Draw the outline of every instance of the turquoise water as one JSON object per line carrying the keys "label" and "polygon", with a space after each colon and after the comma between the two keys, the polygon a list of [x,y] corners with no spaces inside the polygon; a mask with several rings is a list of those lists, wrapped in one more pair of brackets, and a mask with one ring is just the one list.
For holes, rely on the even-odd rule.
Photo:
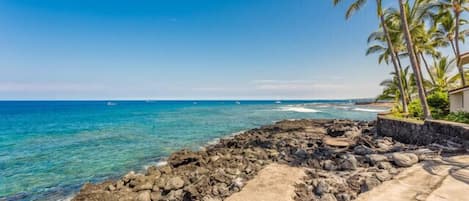
{"label": "turquoise water", "polygon": [[141,170],[147,165],[157,162],[174,151],[183,148],[197,149],[201,146],[223,136],[283,119],[316,118],[340,118],[364,120],[374,119],[377,112],[384,109],[352,105],[349,101],[284,101],[280,103],[273,101],[117,101],[110,102],[103,101],[0,101],[0,199],[13,200],[56,200],[63,199],[77,191],[85,181],[97,182],[109,178],[115,178],[131,170]]}

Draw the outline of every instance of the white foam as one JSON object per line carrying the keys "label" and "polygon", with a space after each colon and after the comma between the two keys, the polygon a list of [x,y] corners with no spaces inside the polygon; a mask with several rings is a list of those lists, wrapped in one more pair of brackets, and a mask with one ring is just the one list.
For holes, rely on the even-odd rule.
{"label": "white foam", "polygon": [[327,108],[331,106],[329,105],[319,105],[315,107],[322,108]]}
{"label": "white foam", "polygon": [[280,108],[280,111],[288,111],[292,112],[309,113],[313,113],[320,112],[320,111],[313,109],[303,107],[293,106],[287,106],[289,107],[284,107]]}
{"label": "white foam", "polygon": [[242,134],[247,131],[243,130],[241,131],[232,133],[226,136],[219,138],[215,138],[209,141],[203,145],[198,148],[203,149],[207,147],[208,146],[215,145],[219,143],[221,139],[231,139],[235,137],[237,135]]}
{"label": "white foam", "polygon": [[387,109],[378,109],[362,108],[356,108],[352,109],[355,111],[370,112],[386,112],[389,110]]}
{"label": "white foam", "polygon": [[212,140],[207,142],[206,145],[205,145],[201,147],[205,147],[207,145],[214,145],[218,143],[219,143],[220,139],[221,138],[215,138]]}
{"label": "white foam", "polygon": [[159,161],[156,163],[156,165],[157,167],[167,165],[167,161],[163,160]]}
{"label": "white foam", "polygon": [[346,106],[337,106],[334,108],[341,109],[349,109],[352,107]]}

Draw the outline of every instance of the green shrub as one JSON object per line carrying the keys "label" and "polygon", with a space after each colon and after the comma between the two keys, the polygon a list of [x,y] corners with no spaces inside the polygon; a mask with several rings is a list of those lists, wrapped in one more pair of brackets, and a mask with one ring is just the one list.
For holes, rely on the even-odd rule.
{"label": "green shrub", "polygon": [[414,100],[410,102],[408,106],[409,114],[410,117],[423,118],[423,112],[422,107],[419,100]]}
{"label": "green shrub", "polygon": [[453,112],[449,114],[443,119],[450,121],[464,123],[469,124],[469,113],[465,112]]}
{"label": "green shrub", "polygon": [[428,96],[427,101],[429,106],[433,117],[437,119],[442,118],[447,115],[449,114],[449,100],[448,95],[447,93],[440,90],[439,90],[431,92]]}

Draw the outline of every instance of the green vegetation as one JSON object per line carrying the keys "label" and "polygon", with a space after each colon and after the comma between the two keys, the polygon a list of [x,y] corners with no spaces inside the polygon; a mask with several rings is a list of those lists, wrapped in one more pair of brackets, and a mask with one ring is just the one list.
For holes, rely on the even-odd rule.
{"label": "green vegetation", "polygon": [[432,116],[437,119],[439,119],[443,118],[447,115],[449,114],[449,103],[448,94],[445,92],[438,90],[433,92],[427,97],[427,99],[428,103],[431,110]]}
{"label": "green vegetation", "polygon": [[455,113],[451,113],[444,118],[445,120],[457,122],[469,124],[469,113],[465,112],[459,112]]}
{"label": "green vegetation", "polygon": [[[401,118],[429,119],[433,118],[464,122],[468,119],[469,114],[459,113],[449,113],[449,104],[447,91],[454,88],[466,86],[469,71],[464,69],[459,61],[461,53],[460,44],[465,42],[465,37],[469,35],[469,31],[465,30],[468,21],[464,19],[465,13],[469,11],[469,0],[397,0],[397,7],[384,8],[382,4],[388,5],[392,1],[375,0],[377,18],[379,19],[379,28],[368,37],[369,48],[365,51],[367,55],[372,54],[378,55],[378,63],[384,63],[393,66],[392,78],[383,81],[380,85],[384,87],[382,93],[377,98],[378,100],[387,99],[393,100],[398,104],[393,109],[393,116]],[[362,8],[369,0],[353,0],[345,14],[348,20],[354,13]],[[345,2],[344,0],[333,0],[334,5]],[[451,50],[448,56],[443,49]]]}
{"label": "green vegetation", "polygon": [[422,107],[420,101],[416,100],[413,100],[409,105],[409,110],[408,117],[416,118],[421,119],[419,118],[423,118],[423,114]]}

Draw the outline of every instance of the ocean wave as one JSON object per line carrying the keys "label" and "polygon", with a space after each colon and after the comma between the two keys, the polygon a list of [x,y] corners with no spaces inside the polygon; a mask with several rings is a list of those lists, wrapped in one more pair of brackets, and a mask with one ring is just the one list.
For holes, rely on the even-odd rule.
{"label": "ocean wave", "polygon": [[322,108],[327,108],[332,106],[330,105],[319,105],[315,107]]}
{"label": "ocean wave", "polygon": [[154,166],[158,167],[163,166],[167,164],[167,161],[165,159],[161,159],[161,160],[156,161],[148,163],[148,164],[143,165],[143,170],[145,170],[145,171],[150,167]]}
{"label": "ocean wave", "polygon": [[355,111],[370,112],[386,112],[390,110],[386,109],[379,109],[363,108],[356,108],[352,109]]}
{"label": "ocean wave", "polygon": [[337,106],[334,108],[339,109],[349,109],[352,107],[346,106]]}
{"label": "ocean wave", "polygon": [[292,107],[284,107],[280,108],[280,111],[299,112],[302,113],[316,113],[321,111],[313,109],[308,108],[295,106],[290,106]]}

